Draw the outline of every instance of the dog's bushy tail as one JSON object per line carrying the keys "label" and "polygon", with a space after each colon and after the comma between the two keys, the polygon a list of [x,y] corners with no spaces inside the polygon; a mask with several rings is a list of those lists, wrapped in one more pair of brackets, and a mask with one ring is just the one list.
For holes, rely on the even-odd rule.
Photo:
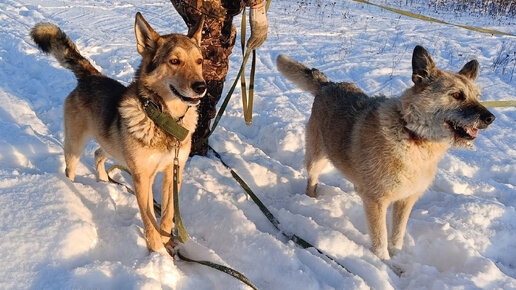
{"label": "dog's bushy tail", "polygon": [[328,78],[321,72],[316,69],[311,69],[300,63],[293,60],[288,57],[283,55],[279,55],[276,60],[277,67],[280,72],[288,79],[304,90],[310,92],[314,95],[316,95],[320,89],[322,84],[329,82]]}
{"label": "dog's bushy tail", "polygon": [[92,75],[101,75],[101,73],[86,59],[80,54],[76,46],[64,32],[60,28],[53,24],[47,23],[39,23],[33,27],[30,33],[31,36],[34,41],[43,52],[48,54],[52,54],[62,66],[72,71],[78,79],[79,79]]}

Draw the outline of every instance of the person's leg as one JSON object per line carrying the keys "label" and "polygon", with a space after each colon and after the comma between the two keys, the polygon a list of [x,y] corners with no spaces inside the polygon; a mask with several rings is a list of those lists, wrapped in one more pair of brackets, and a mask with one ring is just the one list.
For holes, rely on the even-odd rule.
{"label": "person's leg", "polygon": [[[236,35],[236,31],[233,27],[230,29],[223,29],[224,23],[213,19],[208,19],[205,23],[203,37],[201,45],[204,58],[203,71],[203,75],[207,84],[207,94],[202,98],[198,109],[199,117],[196,130],[192,138],[192,147],[190,155],[206,155],[208,148],[208,137],[210,130],[211,120],[216,117],[217,109],[217,105],[222,95],[223,91],[225,78],[228,71],[229,57],[235,42]],[[223,34],[228,32],[230,35]]]}
{"label": "person's leg", "polygon": [[199,117],[196,130],[192,137],[192,147],[190,155],[199,155],[203,156],[206,155],[208,148],[208,141],[207,137],[210,131],[211,120],[216,117],[216,106],[222,94],[224,83],[222,80],[206,80],[207,88],[207,93],[203,98],[198,108]]}
{"label": "person's leg", "polygon": [[225,15],[224,7],[220,6],[214,7],[201,7],[198,1],[170,0],[189,28],[194,27],[200,17],[201,12],[205,15],[201,45],[204,60],[203,65],[203,76],[207,84],[207,94],[202,98],[198,109],[199,117],[196,130],[192,137],[192,147],[190,155],[206,155],[208,148],[208,142],[207,138],[210,132],[210,127],[211,121],[216,115],[216,106],[221,97],[223,90],[225,78],[228,72],[229,58],[235,43],[236,35],[236,31],[232,24],[232,17],[243,9],[242,2],[228,2],[223,5],[230,5],[231,13]]}

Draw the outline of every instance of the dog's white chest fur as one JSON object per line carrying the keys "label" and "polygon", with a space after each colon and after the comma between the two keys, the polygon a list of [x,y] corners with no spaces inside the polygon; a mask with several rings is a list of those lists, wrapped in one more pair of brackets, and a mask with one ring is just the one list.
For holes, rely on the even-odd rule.
{"label": "dog's white chest fur", "polygon": [[151,119],[147,117],[144,111],[143,107],[138,99],[134,98],[130,98],[123,101],[119,108],[120,115],[122,116],[125,125],[130,134],[136,139],[140,141],[146,145],[151,145],[154,138],[154,142],[157,136],[158,137],[159,132],[157,127]]}
{"label": "dog's white chest fur", "polygon": [[434,178],[438,162],[442,156],[446,151],[449,146],[445,143],[431,143],[429,142],[418,145],[409,145],[408,149],[405,153],[403,167],[399,173],[400,181],[396,190],[396,196],[394,196],[394,200],[402,199],[414,194],[420,194],[424,192],[432,182]]}
{"label": "dog's white chest fur", "polygon": [[175,155],[176,154],[170,153],[155,152],[155,153],[150,154],[147,159],[148,159],[149,164],[156,164],[157,170],[159,172],[163,171],[165,167],[173,163]]}

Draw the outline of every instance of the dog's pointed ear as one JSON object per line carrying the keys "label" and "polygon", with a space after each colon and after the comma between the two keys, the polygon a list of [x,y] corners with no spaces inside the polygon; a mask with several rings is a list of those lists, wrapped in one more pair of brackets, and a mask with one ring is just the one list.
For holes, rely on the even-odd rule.
{"label": "dog's pointed ear", "polygon": [[135,31],[137,42],[137,48],[138,52],[142,55],[146,52],[153,51],[156,49],[158,40],[159,40],[160,36],[157,32],[155,32],[152,28],[146,21],[143,17],[140,12],[137,12],[135,19]]}
{"label": "dog's pointed ear", "polygon": [[202,32],[204,23],[204,15],[202,15],[198,22],[197,21],[196,25],[190,28],[187,36],[191,39],[199,46],[201,45]]}
{"label": "dog's pointed ear", "polygon": [[472,80],[474,80],[478,77],[479,71],[479,64],[477,60],[472,60],[466,64],[459,72],[459,74],[463,75],[468,78]]}
{"label": "dog's pointed ear", "polygon": [[418,45],[414,48],[412,60],[412,66],[413,70],[412,79],[415,85],[420,85],[424,84],[430,80],[432,76],[437,70],[437,69],[429,53],[423,47]]}

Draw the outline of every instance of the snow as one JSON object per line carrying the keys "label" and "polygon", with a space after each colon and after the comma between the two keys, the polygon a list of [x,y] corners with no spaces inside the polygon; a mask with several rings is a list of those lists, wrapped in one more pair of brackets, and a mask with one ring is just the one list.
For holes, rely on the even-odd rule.
{"label": "snow", "polygon": [[[478,82],[485,100],[516,100],[515,37],[483,34],[448,25],[426,22],[351,1],[273,1],[269,15],[269,37],[258,53],[253,126],[245,126],[238,88],[210,143],[250,186],[280,222],[283,231],[296,234],[327,253],[355,274],[350,274],[312,249],[302,249],[287,241],[270,223],[233,179],[229,171],[213,156],[191,158],[187,165],[180,197],[183,220],[192,239],[180,248],[185,255],[226,265],[244,273],[259,289],[516,289],[516,131],[516,108],[492,108],[497,120],[485,131],[480,132],[474,150],[449,151],[440,163],[434,182],[415,206],[409,220],[404,249],[389,262],[404,271],[400,278],[372,253],[361,202],[352,185],[330,166],[323,171],[317,200],[304,195],[306,173],[303,167],[304,145],[304,125],[309,117],[312,97],[285,80],[275,69],[275,57],[281,53],[323,71],[333,80],[354,82],[368,93],[395,96],[411,85],[411,51],[418,43],[427,48],[439,68],[458,71],[469,59],[476,58],[482,67]],[[186,32],[186,27],[169,2],[152,0],[85,1],[5,0],[0,3],[0,169],[0,289],[247,289],[244,284],[223,273],[158,253],[150,253],[146,248],[136,199],[121,186],[96,181],[93,153],[97,145],[92,141],[87,146],[77,170],[76,183],[69,182],[64,175],[62,101],[77,83],[73,75],[37,49],[28,36],[30,28],[39,21],[56,23],[75,41],[81,52],[104,73],[126,84],[130,83],[140,59],[137,53],[133,29],[135,12],[139,11],[159,33]],[[402,8],[454,23],[484,27],[516,34],[515,19],[437,12],[422,5]],[[237,45],[232,56],[226,91],[235,77],[242,56]],[[159,201],[160,175],[153,187]],[[117,173],[116,178],[130,184],[128,176]]]}

